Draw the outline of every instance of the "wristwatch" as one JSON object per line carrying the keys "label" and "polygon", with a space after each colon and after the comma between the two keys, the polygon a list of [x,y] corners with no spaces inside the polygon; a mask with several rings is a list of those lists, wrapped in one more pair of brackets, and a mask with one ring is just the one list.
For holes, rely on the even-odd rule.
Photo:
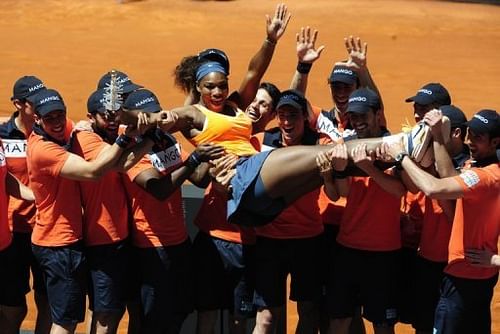
{"label": "wristwatch", "polygon": [[399,152],[395,157],[395,165],[397,169],[402,170],[402,162],[405,156],[407,156],[409,155],[405,152]]}

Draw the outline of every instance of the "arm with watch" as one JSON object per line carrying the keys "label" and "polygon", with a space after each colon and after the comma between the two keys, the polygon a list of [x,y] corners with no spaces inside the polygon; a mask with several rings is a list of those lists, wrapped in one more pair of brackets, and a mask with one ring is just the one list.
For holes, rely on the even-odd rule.
{"label": "arm with watch", "polygon": [[402,143],[394,143],[390,145],[383,143],[383,151],[390,156],[394,158],[396,162],[396,166],[401,166],[406,172],[414,184],[427,196],[438,199],[457,199],[463,195],[463,190],[459,183],[451,177],[441,179],[437,178],[418,167],[408,156],[405,152]]}

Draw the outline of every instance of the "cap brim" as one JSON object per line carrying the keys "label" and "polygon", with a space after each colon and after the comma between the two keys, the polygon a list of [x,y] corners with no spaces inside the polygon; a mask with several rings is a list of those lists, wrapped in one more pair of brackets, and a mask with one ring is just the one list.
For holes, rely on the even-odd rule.
{"label": "cap brim", "polygon": [[66,111],[66,107],[63,104],[59,103],[55,103],[51,104],[48,104],[41,107],[36,110],[36,112],[42,116],[44,116],[51,112],[60,110],[65,111]]}
{"label": "cap brim", "polygon": [[434,102],[431,98],[426,95],[422,95],[416,95],[405,100],[407,102],[414,102],[421,105],[426,105],[430,104]]}
{"label": "cap brim", "polygon": [[366,113],[370,111],[370,106],[362,104],[349,104],[347,108],[347,112],[358,113]]}
{"label": "cap brim", "polygon": [[489,128],[480,121],[474,118],[469,121],[465,123],[463,123],[475,133],[480,134],[489,132]]}
{"label": "cap brim", "polygon": [[278,109],[284,106],[291,106],[296,109],[298,110],[302,110],[302,106],[298,103],[294,101],[285,101],[281,103],[279,103],[276,107],[276,109]]}
{"label": "cap brim", "polygon": [[330,83],[341,82],[339,83],[344,83],[350,85],[354,84],[357,82],[356,78],[355,78],[348,76],[336,76],[330,78]]}

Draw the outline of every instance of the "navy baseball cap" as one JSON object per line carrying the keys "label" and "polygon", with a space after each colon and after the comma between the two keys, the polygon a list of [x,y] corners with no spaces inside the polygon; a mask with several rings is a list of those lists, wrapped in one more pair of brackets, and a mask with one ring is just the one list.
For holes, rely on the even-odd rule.
{"label": "navy baseball cap", "polygon": [[404,101],[409,102],[413,102],[417,103],[421,105],[428,105],[436,102],[439,106],[446,105],[451,105],[451,99],[449,93],[445,87],[439,83],[430,83],[425,85],[420,89],[418,90],[416,95],[408,98]]}
{"label": "navy baseball cap", "polygon": [[500,117],[498,113],[494,110],[487,109],[483,109],[475,114],[466,124],[474,133],[479,134],[489,133],[493,137],[500,136]]}
{"label": "navy baseball cap", "polygon": [[41,90],[46,89],[46,88],[42,81],[38,78],[34,76],[23,76],[16,81],[13,87],[13,95],[10,100],[19,99],[24,99],[37,93]]}
{"label": "navy baseball cap", "polygon": [[98,89],[89,96],[87,103],[87,107],[88,113],[93,114],[106,112],[106,109],[104,103],[105,99],[104,98],[104,90],[102,89]]}
{"label": "navy baseball cap", "polygon": [[[125,73],[118,71],[116,71],[117,79],[118,83],[122,85],[122,89],[124,94],[127,94],[139,89],[144,87],[133,83],[126,73],[125,75]],[[110,83],[111,81],[111,73],[109,72],[102,76],[98,83],[97,89],[103,89],[107,87]]]}
{"label": "navy baseball cap", "polygon": [[50,89],[43,89],[45,90],[40,90],[37,94],[29,97],[27,99],[34,104],[35,112],[41,116],[44,116],[53,111],[59,110],[66,111],[66,107],[62,98],[60,94],[56,90]]}
{"label": "navy baseball cap", "polygon": [[198,61],[202,62],[209,61],[217,62],[223,66],[228,76],[229,74],[229,68],[230,70],[229,60],[225,52],[219,49],[214,48],[210,48],[202,51],[198,54]]}
{"label": "navy baseball cap", "polygon": [[454,128],[465,126],[467,121],[466,117],[462,110],[457,107],[453,105],[444,105],[439,108],[444,116],[448,117],[449,118],[451,127]]}
{"label": "navy baseball cap", "polygon": [[306,111],[307,113],[307,101],[303,94],[300,92],[296,90],[291,89],[289,90],[283,91],[281,94],[278,102],[276,108],[277,109],[281,108],[283,106],[288,105],[300,110],[305,113]]}
{"label": "navy baseball cap", "polygon": [[122,107],[128,110],[140,110],[144,112],[149,112],[153,113],[161,111],[162,109],[158,100],[154,93],[149,90],[145,89],[141,89],[131,93],[127,98],[124,103]]}
{"label": "navy baseball cap", "polygon": [[379,110],[381,105],[379,96],[372,90],[368,88],[361,88],[354,91],[350,96],[348,101],[347,112],[360,113],[364,113],[368,112],[373,109],[375,111]]}
{"label": "navy baseball cap", "polygon": [[329,80],[330,84],[336,82],[340,82],[351,85],[357,83],[358,79],[356,72],[349,68],[345,66],[337,65],[335,65],[330,75]]}

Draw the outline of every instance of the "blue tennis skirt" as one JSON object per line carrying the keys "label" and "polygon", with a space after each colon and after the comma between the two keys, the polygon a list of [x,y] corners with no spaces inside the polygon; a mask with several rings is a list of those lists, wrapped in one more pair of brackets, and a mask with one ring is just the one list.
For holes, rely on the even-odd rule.
{"label": "blue tennis skirt", "polygon": [[265,191],[260,175],[260,171],[266,159],[274,151],[272,150],[259,153],[253,156],[240,158],[236,167],[236,174],[231,181],[232,191],[232,195],[227,203],[227,216],[228,222],[240,225],[251,226],[261,226],[271,222],[287,207],[283,198],[270,198]]}

